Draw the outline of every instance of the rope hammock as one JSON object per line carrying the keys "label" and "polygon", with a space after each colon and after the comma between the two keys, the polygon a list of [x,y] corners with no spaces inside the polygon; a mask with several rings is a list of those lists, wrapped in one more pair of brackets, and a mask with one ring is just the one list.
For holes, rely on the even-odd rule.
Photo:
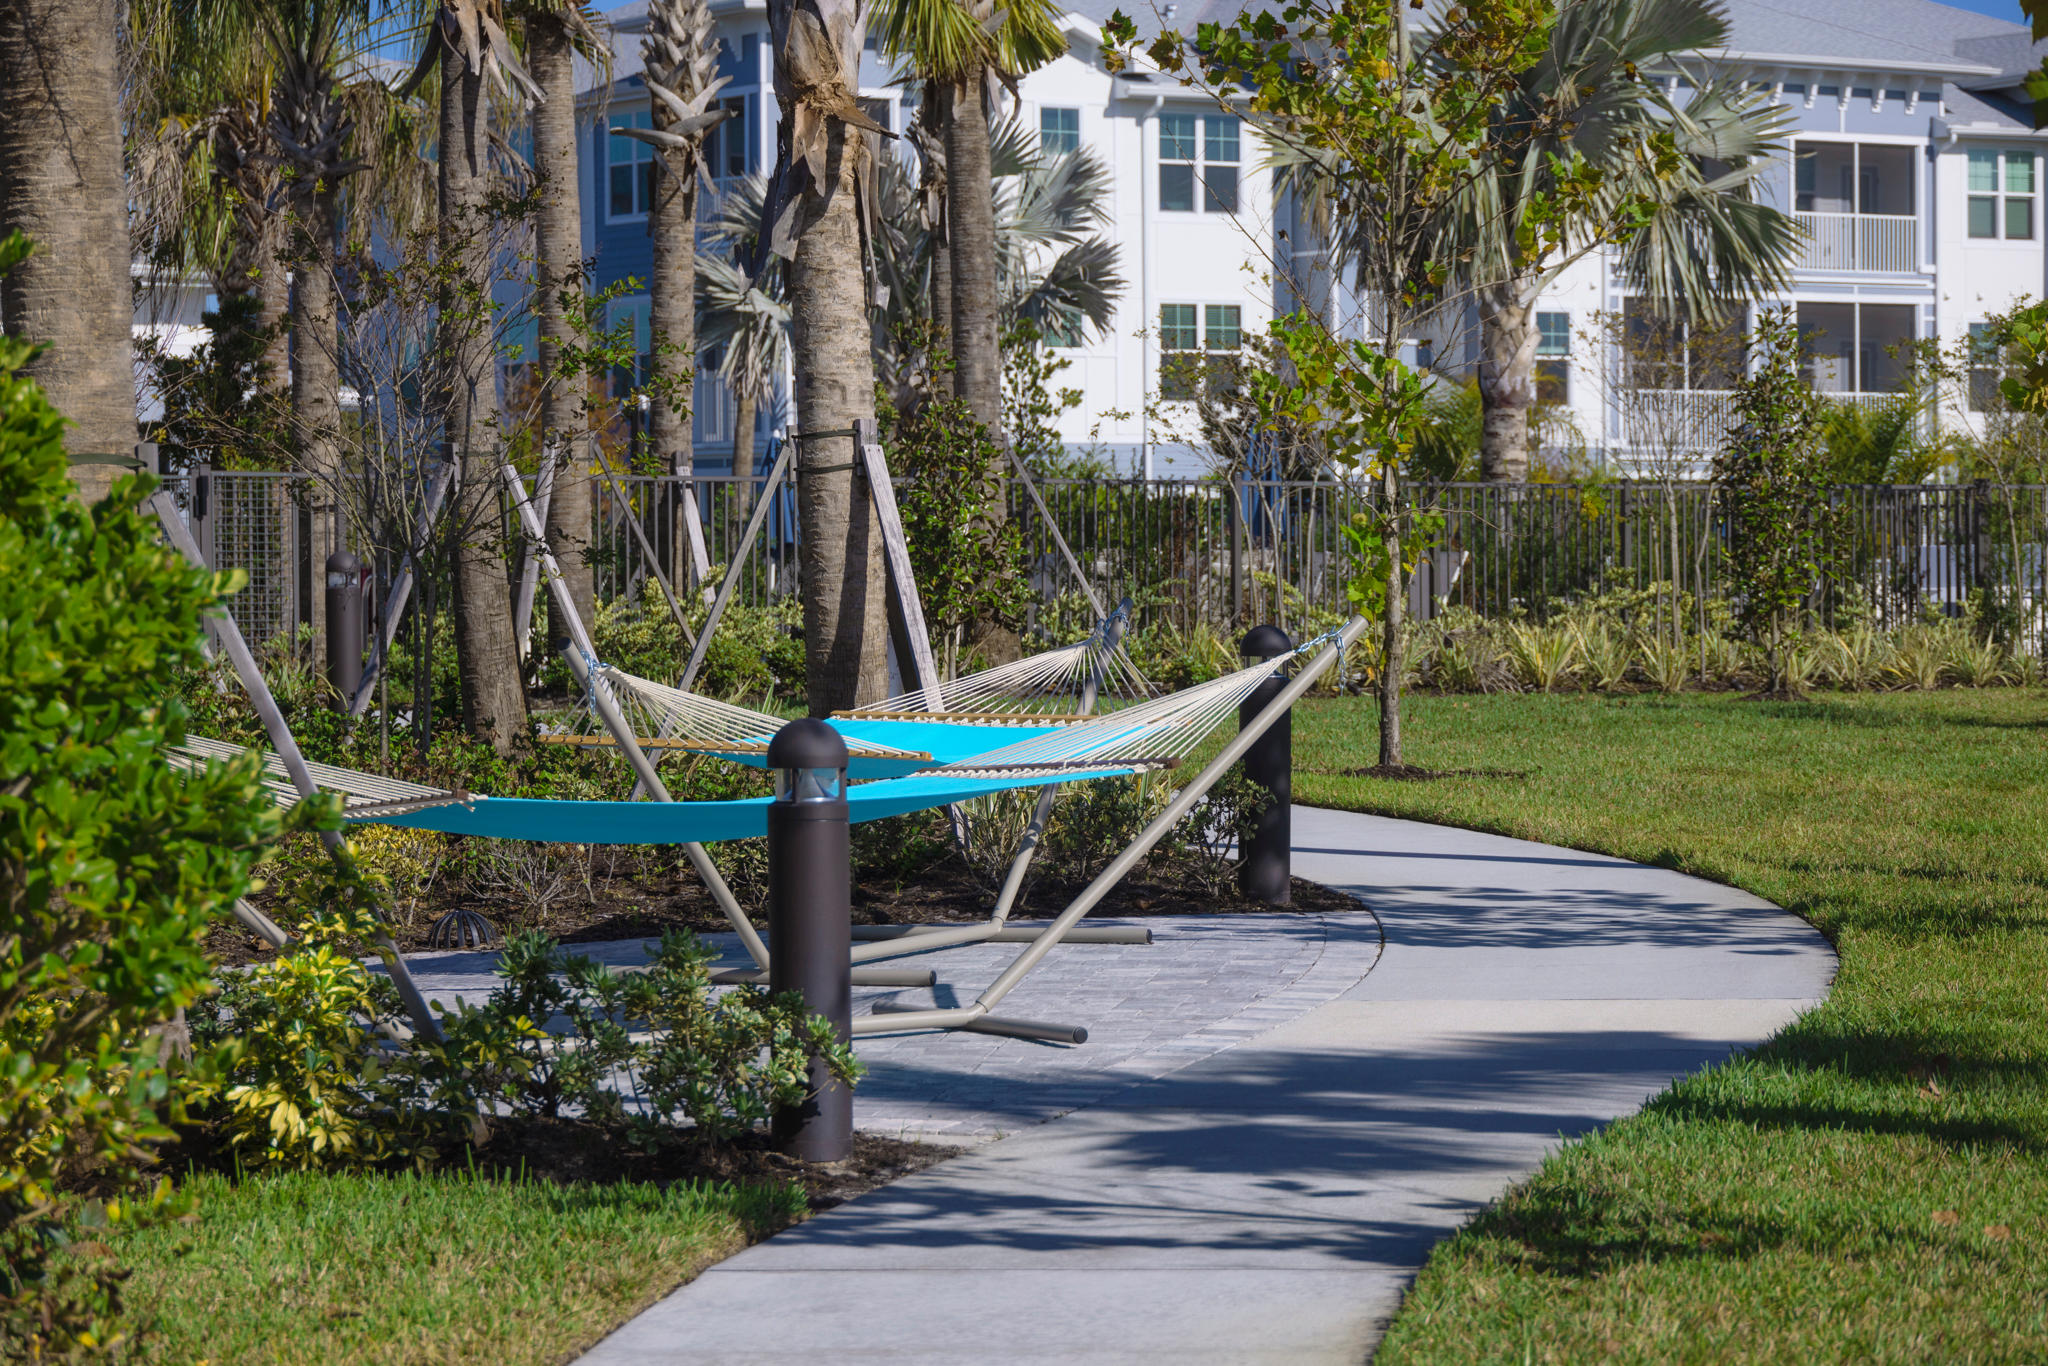
{"label": "rope hammock", "polygon": [[942,705],[937,711],[928,704],[928,691],[922,688],[834,715],[852,720],[888,720],[942,717],[953,722],[974,725],[1072,725],[1084,720],[1078,704],[1091,680],[1099,679],[1101,695],[1137,700],[1151,696],[1152,688],[1118,642],[1110,645],[1112,617],[1084,640],[956,679],[938,686]]}
{"label": "rope hammock", "polygon": [[[306,766],[317,788],[341,797],[343,818],[356,821],[403,815],[433,808],[469,804],[475,799],[467,791],[437,788],[308,761]],[[176,770],[189,773],[216,762],[231,762],[250,752],[246,746],[190,735],[182,745],[172,747],[166,759]],[[272,751],[260,751],[263,762],[262,781],[280,807],[291,808],[301,799],[282,760]]]}
{"label": "rope hammock", "polygon": [[1114,765],[1125,771],[1175,767],[1198,748],[1266,679],[1324,639],[1319,637],[1283,654],[1201,684],[1099,716],[1087,717],[929,771],[935,775],[970,777],[1080,770]]}

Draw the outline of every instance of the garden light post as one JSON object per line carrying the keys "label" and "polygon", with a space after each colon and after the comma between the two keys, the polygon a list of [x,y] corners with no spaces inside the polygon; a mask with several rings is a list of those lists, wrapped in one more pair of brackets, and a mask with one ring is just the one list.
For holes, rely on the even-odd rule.
{"label": "garden light post", "polygon": [[[1243,838],[1239,853],[1241,890],[1250,897],[1272,906],[1287,906],[1291,899],[1291,710],[1278,718],[1245,752],[1242,761],[1244,775],[1271,793]],[[1261,625],[1248,632],[1240,644],[1240,656],[1252,660],[1270,660],[1294,648],[1288,634],[1273,625]],[[1278,669],[1240,703],[1240,726],[1247,726],[1286,686],[1287,680]]]}
{"label": "garden light post", "polygon": [[361,687],[365,633],[364,582],[363,563],[355,553],[342,549],[328,555],[325,566],[326,663],[329,681],[337,693],[337,707],[346,712]]}
{"label": "garden light post", "polygon": [[[768,810],[770,990],[800,992],[805,1012],[825,1017],[842,1044],[851,1039],[850,965],[851,933],[850,809],[846,796],[847,747],[840,733],[822,721],[805,717],[784,725],[771,740],[765,760],[776,775],[776,798]],[[780,1109],[773,1118],[773,1136],[782,1151],[806,1161],[831,1162],[849,1157],[852,1139],[852,1096],[850,1086],[832,1076],[824,1058],[809,1060],[811,1094],[801,1105]]]}

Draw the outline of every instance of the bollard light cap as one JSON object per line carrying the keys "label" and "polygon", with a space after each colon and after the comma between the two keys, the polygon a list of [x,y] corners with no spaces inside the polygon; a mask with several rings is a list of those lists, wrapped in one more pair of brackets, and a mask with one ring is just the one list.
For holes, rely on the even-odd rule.
{"label": "bollard light cap", "polygon": [[849,756],[845,741],[838,731],[823,721],[807,717],[788,722],[770,740],[766,757],[767,766],[777,769],[843,769],[848,766]]}
{"label": "bollard light cap", "polygon": [[353,552],[346,549],[340,549],[330,554],[327,558],[325,567],[328,574],[359,574],[363,568],[363,560]]}
{"label": "bollard light cap", "polygon": [[1293,649],[1293,643],[1288,634],[1276,626],[1266,624],[1252,628],[1243,638],[1240,644],[1240,656],[1248,659],[1261,660],[1273,658]]}

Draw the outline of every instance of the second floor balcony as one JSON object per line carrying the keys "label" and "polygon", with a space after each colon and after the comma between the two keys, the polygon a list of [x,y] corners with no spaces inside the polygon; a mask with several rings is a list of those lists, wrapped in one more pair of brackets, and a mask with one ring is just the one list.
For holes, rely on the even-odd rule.
{"label": "second floor balcony", "polygon": [[1795,260],[1796,268],[1804,270],[1910,273],[1921,268],[1916,218],[1910,215],[1893,215],[1796,211],[1794,220],[1808,233]]}

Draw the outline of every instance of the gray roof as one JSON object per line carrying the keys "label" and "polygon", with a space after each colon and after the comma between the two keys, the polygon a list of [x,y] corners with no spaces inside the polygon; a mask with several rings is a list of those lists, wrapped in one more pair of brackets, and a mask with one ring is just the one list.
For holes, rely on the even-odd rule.
{"label": "gray roof", "polygon": [[[2026,27],[1931,0],[1726,0],[1731,32],[1727,50],[1731,56],[1765,58],[1818,67],[1898,64],[1988,68],[1981,72],[1954,72],[1970,88],[2013,86],[2017,76],[2039,67],[2048,44],[2034,44]],[[1145,34],[1169,25],[1186,32],[1206,21],[1226,22],[1248,8],[1258,8],[1258,0],[1056,0],[1063,7],[1099,25],[1121,7]],[[647,0],[630,0],[605,11],[603,18],[613,24],[614,74],[620,80],[641,71],[638,30],[645,24]]]}

